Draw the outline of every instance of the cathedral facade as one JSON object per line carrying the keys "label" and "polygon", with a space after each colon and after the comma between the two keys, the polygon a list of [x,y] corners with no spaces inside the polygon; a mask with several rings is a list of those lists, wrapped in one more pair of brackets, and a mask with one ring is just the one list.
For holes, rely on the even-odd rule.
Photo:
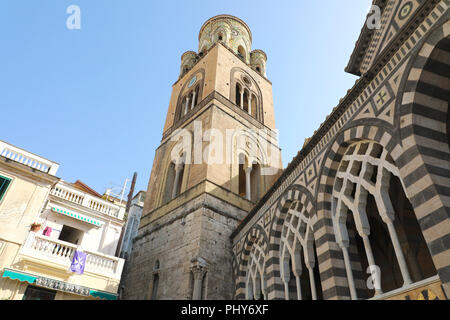
{"label": "cathedral facade", "polygon": [[[285,169],[281,171],[281,157],[277,142],[270,82],[265,73],[267,57],[262,50],[251,50],[251,31],[244,22],[235,17],[223,15],[212,18],[202,26],[199,37],[199,53],[188,52],[183,55],[180,76],[174,86],[161,144],[156,153],[138,236],[135,241],[125,285],[125,299],[292,299],[307,300],[326,299],[447,299],[450,295],[450,129],[449,113],[450,77],[450,28],[448,0],[374,0],[373,4],[380,9],[379,26],[364,25],[346,70],[360,77]],[[216,161],[218,149],[210,146],[228,129],[234,130],[224,142],[228,163]],[[204,161],[196,161],[199,143]],[[204,131],[203,139],[195,135],[199,126]]]}

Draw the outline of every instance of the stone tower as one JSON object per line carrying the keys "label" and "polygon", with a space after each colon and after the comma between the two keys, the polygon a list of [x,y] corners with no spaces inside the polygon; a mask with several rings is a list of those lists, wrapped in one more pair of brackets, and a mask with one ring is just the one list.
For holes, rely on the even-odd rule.
{"label": "stone tower", "polygon": [[231,248],[230,235],[247,215],[279,176],[282,168],[281,157],[275,125],[271,82],[266,78],[266,54],[260,50],[251,50],[252,36],[250,29],[241,19],[227,15],[219,15],[208,20],[202,27],[199,34],[199,52],[188,51],[182,55],[179,79],[174,83],[161,143],[156,151],[143,212],[138,234],[133,245],[129,270],[124,283],[124,299],[232,299],[235,291],[232,268],[234,258]]}

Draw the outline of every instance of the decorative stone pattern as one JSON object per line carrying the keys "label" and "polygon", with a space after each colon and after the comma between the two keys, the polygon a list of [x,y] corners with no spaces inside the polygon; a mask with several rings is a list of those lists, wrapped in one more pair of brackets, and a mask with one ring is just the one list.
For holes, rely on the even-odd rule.
{"label": "decorative stone pattern", "polygon": [[[248,297],[248,273],[254,279],[256,265],[265,267],[259,276],[267,283],[265,299],[285,299],[285,293],[281,271],[283,246],[291,233],[301,241],[303,232],[311,226],[320,273],[321,288],[324,299],[348,299],[361,296],[361,290],[365,285],[365,277],[361,269],[352,269],[355,278],[350,280],[346,260],[354,262],[356,258],[354,244],[350,244],[347,257],[339,243],[333,220],[333,190],[345,178],[339,191],[335,190],[335,198],[341,199],[345,184],[358,182],[359,187],[365,185],[367,192],[376,194],[383,184],[372,186],[368,184],[368,177],[356,181],[354,175],[339,173],[339,168],[350,151],[347,161],[355,163],[360,158],[363,168],[359,173],[368,176],[371,166],[377,166],[381,182],[385,171],[398,177],[408,199],[411,204],[425,240],[444,291],[450,296],[450,251],[448,239],[450,235],[449,203],[450,152],[448,140],[448,105],[450,88],[449,63],[450,43],[449,0],[436,1],[412,1],[413,5],[407,14],[404,8],[406,1],[392,1],[385,14],[384,29],[388,30],[395,19],[408,20],[399,27],[395,36],[384,37],[382,48],[390,48],[389,59],[383,60],[387,55],[384,49],[378,50],[366,74],[359,80],[289,166],[280,179],[232,235],[234,252],[236,259],[236,298],[241,299]],[[308,224],[299,224],[290,211],[293,203],[304,203],[305,199],[309,200],[313,209]],[[251,252],[260,252],[261,245],[255,239],[255,230],[258,230],[258,239],[267,239],[264,260],[258,255],[251,256]],[[382,153],[375,158],[370,154],[377,147]],[[368,146],[363,153],[362,145]],[[364,154],[353,154],[359,150]],[[258,243],[258,249],[251,248]],[[297,214],[298,222],[302,218]]]}

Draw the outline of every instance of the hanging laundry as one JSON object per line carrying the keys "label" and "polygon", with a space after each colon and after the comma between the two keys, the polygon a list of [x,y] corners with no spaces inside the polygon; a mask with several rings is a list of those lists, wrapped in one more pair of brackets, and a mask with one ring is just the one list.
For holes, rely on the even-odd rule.
{"label": "hanging laundry", "polygon": [[44,236],[50,236],[52,231],[52,228],[47,226],[44,230],[43,233]]}
{"label": "hanging laundry", "polygon": [[83,274],[86,260],[87,255],[86,253],[82,251],[76,250],[70,267],[70,271],[74,272],[78,274]]}

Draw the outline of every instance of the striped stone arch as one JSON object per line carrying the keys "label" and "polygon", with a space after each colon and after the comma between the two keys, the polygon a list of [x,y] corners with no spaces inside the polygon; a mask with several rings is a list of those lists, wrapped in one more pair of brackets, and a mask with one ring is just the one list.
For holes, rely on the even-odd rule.
{"label": "striped stone arch", "polygon": [[[282,230],[285,225],[286,220],[289,209],[293,208],[300,210],[299,208],[304,208],[304,211],[309,218],[307,228],[310,228],[310,235],[315,243],[316,239],[314,234],[315,228],[315,222],[317,221],[316,208],[316,203],[314,197],[306,187],[295,184],[286,189],[277,204],[277,208],[270,228],[270,249],[268,254],[270,261],[274,261],[270,267],[268,264],[268,274],[273,276],[269,281],[273,284],[270,294],[275,299],[285,299],[285,290],[282,282],[281,275],[280,253],[283,248],[281,246],[282,234]],[[315,263],[319,263],[317,260]]]}
{"label": "striped stone arch", "polygon": [[443,284],[444,291],[450,297],[450,168],[449,129],[450,123],[449,119],[450,81],[450,14],[448,11],[443,23],[434,29],[418,48],[416,55],[412,60],[408,69],[405,73],[404,85],[399,112],[400,134],[404,151],[396,162],[404,176],[404,182],[424,236],[431,253],[436,268]]}
{"label": "striped stone arch", "polygon": [[[262,264],[260,267],[263,279],[261,280],[267,283],[266,276],[267,254],[269,248],[269,244],[267,236],[263,228],[259,225],[255,225],[246,235],[242,250],[238,257],[239,262],[236,267],[237,272],[236,277],[236,288],[235,297],[239,300],[243,300],[247,298],[247,282],[249,274],[249,267],[251,266],[252,252],[257,251],[262,258]],[[262,286],[261,290],[267,295],[266,287]]]}
{"label": "striped stone arch", "polygon": [[[325,154],[323,162],[324,163],[319,172],[319,187],[315,198],[317,199],[317,219],[314,230],[316,237],[316,247],[322,284],[323,296],[324,300],[337,299],[350,299],[350,292],[347,279],[344,258],[341,250],[337,244],[334,232],[332,219],[331,204],[332,194],[336,173],[345,152],[352,143],[365,140],[376,142],[386,149],[395,162],[401,153],[401,148],[394,138],[393,130],[388,127],[383,120],[371,119],[371,124],[365,123],[360,121],[351,123],[338,134]],[[363,296],[366,284],[366,274],[359,270],[355,270],[353,275],[358,296]],[[356,248],[350,247],[350,262],[355,265],[360,265],[356,252]]]}

